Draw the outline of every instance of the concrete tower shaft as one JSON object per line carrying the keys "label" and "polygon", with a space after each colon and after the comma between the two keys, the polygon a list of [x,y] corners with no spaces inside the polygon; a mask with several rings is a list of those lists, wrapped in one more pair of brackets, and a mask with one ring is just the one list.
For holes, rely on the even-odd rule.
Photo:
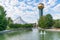
{"label": "concrete tower shaft", "polygon": [[42,16],[43,16],[43,11],[44,5],[45,4],[41,3],[38,5],[39,13],[39,17]]}

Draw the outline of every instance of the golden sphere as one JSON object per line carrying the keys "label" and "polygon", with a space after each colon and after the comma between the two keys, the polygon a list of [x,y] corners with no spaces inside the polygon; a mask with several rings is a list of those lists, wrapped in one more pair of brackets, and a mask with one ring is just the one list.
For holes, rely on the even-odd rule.
{"label": "golden sphere", "polygon": [[41,2],[38,6],[39,9],[43,9],[44,8],[44,4],[42,3]]}

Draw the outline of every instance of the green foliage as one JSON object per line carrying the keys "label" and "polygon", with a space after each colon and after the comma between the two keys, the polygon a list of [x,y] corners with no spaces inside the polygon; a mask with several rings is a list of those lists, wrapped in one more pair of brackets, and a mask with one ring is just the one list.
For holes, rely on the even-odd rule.
{"label": "green foliage", "polygon": [[24,27],[27,28],[32,28],[33,26],[33,24],[24,24]]}
{"label": "green foliage", "polygon": [[9,17],[8,18],[8,24],[13,24],[13,20]]}
{"label": "green foliage", "polygon": [[0,6],[0,31],[3,30],[5,30],[7,26],[7,21],[5,15],[6,17],[6,12],[2,6]]}
{"label": "green foliage", "polygon": [[46,17],[46,26],[47,28],[51,28],[53,25],[53,19],[51,15],[49,14],[47,14]]}
{"label": "green foliage", "polygon": [[53,27],[58,28],[60,28],[60,20],[58,19],[59,20],[54,20],[54,24]]}
{"label": "green foliage", "polygon": [[10,24],[9,27],[12,28],[32,28],[33,26],[33,24]]}
{"label": "green foliage", "polygon": [[38,22],[38,25],[42,28],[51,28],[53,24],[53,19],[51,15],[49,14],[45,15],[47,16],[41,16]]}
{"label": "green foliage", "polygon": [[45,16],[41,16],[38,22],[39,27],[44,28],[46,27],[46,21]]}

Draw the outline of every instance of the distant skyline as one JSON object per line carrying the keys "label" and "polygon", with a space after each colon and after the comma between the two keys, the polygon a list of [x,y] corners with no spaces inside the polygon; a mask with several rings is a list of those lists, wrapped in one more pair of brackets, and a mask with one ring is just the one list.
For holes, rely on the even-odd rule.
{"label": "distant skyline", "polygon": [[53,19],[60,19],[60,0],[0,0],[0,5],[2,5],[5,9],[7,11],[6,14],[7,12],[7,17],[11,17],[13,20],[17,18],[19,16],[21,16],[23,20],[29,23],[33,23],[37,21],[39,17],[39,13],[38,6],[39,3],[44,3],[45,7],[43,11],[44,16],[45,15],[49,13],[50,14],[53,16]]}

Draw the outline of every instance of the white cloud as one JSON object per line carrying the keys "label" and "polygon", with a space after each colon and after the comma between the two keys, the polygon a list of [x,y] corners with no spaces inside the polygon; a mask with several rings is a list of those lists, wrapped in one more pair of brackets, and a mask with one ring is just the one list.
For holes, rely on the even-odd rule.
{"label": "white cloud", "polygon": [[56,5],[53,9],[54,11],[59,12],[60,12],[60,4]]}
{"label": "white cloud", "polygon": [[[42,1],[42,4],[43,2],[45,6],[44,11],[44,12],[48,12],[51,8],[49,8],[55,5],[57,0],[48,0],[48,3],[47,0],[42,0],[44,1],[40,0],[36,3],[36,0],[31,0],[33,1],[29,0],[24,0],[21,2],[20,2],[17,0],[0,0],[1,1],[0,4],[4,6],[6,11],[8,12],[6,12],[8,17],[13,17],[11,18],[15,19],[15,15],[20,16],[24,19],[22,20],[24,20],[28,22],[32,22],[34,21],[35,22],[37,18],[38,20],[38,13],[39,15],[38,11],[39,11],[37,7],[40,2]],[[56,6],[52,9],[53,11],[53,9],[59,11],[60,11],[59,7],[60,8],[60,6],[59,6],[60,4],[58,5]],[[34,10],[32,11],[28,11],[27,9]],[[26,3],[25,4],[25,2],[26,2]],[[20,6],[17,6],[18,5]],[[53,17],[54,17],[54,16],[53,15]],[[30,20],[31,20],[32,21],[30,21]]]}
{"label": "white cloud", "polygon": [[42,4],[43,2],[45,6],[44,7],[44,11],[47,12],[51,9],[51,7],[55,5],[57,0],[48,0],[48,3],[47,1],[46,3],[47,0],[43,0]]}
{"label": "white cloud", "polygon": [[57,0],[49,0],[48,5],[49,3],[51,7],[52,6],[55,5]]}
{"label": "white cloud", "polygon": [[35,2],[35,0],[25,0],[25,2],[29,5],[36,3]]}
{"label": "white cloud", "polygon": [[13,6],[19,3],[17,0],[9,0],[11,1],[10,4],[11,5]]}
{"label": "white cloud", "polygon": [[60,14],[52,14],[54,20],[55,19],[60,19]]}

